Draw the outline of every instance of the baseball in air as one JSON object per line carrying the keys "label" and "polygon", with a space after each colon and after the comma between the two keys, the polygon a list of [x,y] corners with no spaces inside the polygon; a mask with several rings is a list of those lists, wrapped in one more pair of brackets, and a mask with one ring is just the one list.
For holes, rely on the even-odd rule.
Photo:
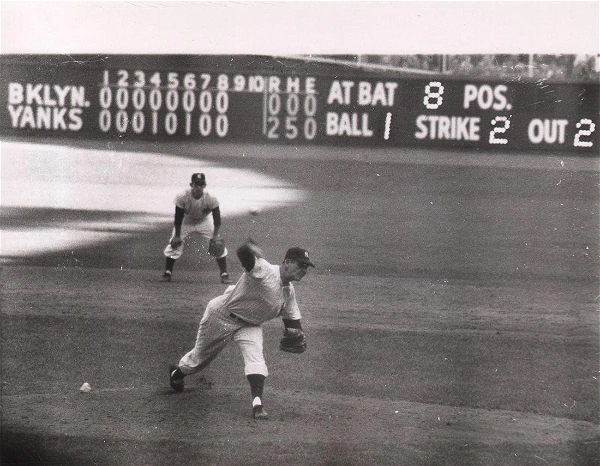
{"label": "baseball in air", "polygon": [[254,206],[249,209],[249,214],[253,216],[258,216],[261,212],[260,208],[255,206]]}

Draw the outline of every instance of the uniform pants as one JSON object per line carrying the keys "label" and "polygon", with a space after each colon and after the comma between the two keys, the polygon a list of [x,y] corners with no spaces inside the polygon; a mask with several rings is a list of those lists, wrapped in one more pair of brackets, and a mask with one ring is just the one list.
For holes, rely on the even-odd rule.
{"label": "uniform pants", "polygon": [[[203,238],[207,245],[214,233],[214,225],[212,217],[208,216],[199,223],[187,223],[184,221],[181,227],[180,238],[183,240],[179,247],[175,248],[171,247],[171,241],[175,235],[175,228],[173,228],[171,237],[167,245],[164,250],[164,255],[175,260],[180,258],[184,249],[184,241],[186,237],[193,233],[199,233]],[[219,259],[228,256],[228,251],[226,247],[222,255],[215,259]]]}
{"label": "uniform pants", "polygon": [[217,297],[209,302],[199,326],[195,346],[192,350],[182,357],[178,365],[181,371],[186,375],[198,372],[208,366],[211,362],[225,347],[231,339],[237,344],[243,357],[245,375],[258,374],[268,377],[268,372],[263,351],[263,331],[261,326],[246,324],[229,316],[229,312],[222,306],[223,302],[222,297]]}

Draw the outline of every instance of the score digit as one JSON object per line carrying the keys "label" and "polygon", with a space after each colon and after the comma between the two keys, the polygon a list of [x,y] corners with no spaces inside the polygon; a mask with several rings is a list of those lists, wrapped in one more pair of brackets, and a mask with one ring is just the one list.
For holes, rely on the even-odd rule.
{"label": "score digit", "polygon": [[390,130],[392,113],[391,112],[387,112],[386,115],[385,123],[384,136],[384,140],[388,140],[390,135]]}
{"label": "score digit", "polygon": [[[497,138],[495,134],[501,134],[505,133],[510,127],[510,119],[507,117],[501,116],[497,116],[491,120],[491,123],[494,128],[490,131],[489,136],[489,144],[507,144],[508,140],[505,138]],[[496,127],[496,123],[503,123],[503,126]]]}
{"label": "score digit", "polygon": [[[433,110],[437,109],[442,105],[443,101],[444,86],[439,81],[433,81],[425,86],[425,96],[423,100],[423,103],[427,109]],[[437,91],[432,91],[432,89],[437,89]],[[431,99],[435,99],[432,103]]]}
{"label": "score digit", "polygon": [[[580,130],[575,134],[573,145],[576,147],[592,147],[594,142],[588,141],[581,141],[581,136],[590,136],[595,130],[595,125],[592,120],[587,118],[583,118],[578,122],[576,124],[576,128]],[[587,129],[581,129],[583,125],[587,125]]]}

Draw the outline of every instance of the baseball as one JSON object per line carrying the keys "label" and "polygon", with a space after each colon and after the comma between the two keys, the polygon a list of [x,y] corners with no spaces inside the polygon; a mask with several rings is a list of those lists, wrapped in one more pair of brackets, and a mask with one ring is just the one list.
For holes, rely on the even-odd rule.
{"label": "baseball", "polygon": [[254,206],[249,209],[249,214],[253,216],[258,216],[261,212],[260,208],[256,206]]}

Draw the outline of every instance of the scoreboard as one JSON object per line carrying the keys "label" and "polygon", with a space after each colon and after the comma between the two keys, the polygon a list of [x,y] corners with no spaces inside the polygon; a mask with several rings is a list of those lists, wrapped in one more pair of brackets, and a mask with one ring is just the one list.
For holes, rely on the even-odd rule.
{"label": "scoreboard", "polygon": [[342,69],[335,73],[267,71],[263,69],[221,70],[211,67],[204,69],[149,66],[140,59],[131,66],[98,66],[43,66],[1,61],[0,134],[101,138],[122,138],[154,140],[196,140],[263,143],[357,145],[397,147],[426,147],[492,149],[558,150],[598,154],[599,87],[597,83],[588,84],[455,79],[442,76],[419,78],[361,74],[359,69]]}

